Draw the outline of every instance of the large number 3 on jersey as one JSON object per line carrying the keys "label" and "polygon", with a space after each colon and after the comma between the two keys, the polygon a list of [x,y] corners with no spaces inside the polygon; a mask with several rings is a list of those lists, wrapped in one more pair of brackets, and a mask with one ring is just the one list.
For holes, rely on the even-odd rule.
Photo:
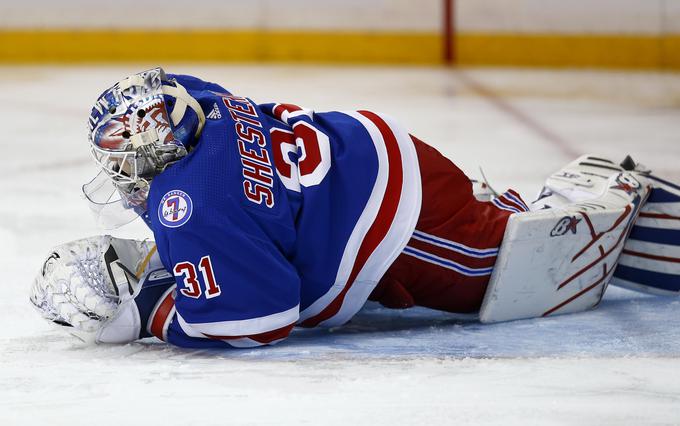
{"label": "large number 3 on jersey", "polygon": [[[293,131],[276,128],[271,128],[271,138],[273,146],[275,166],[280,179],[288,189],[299,192],[301,187],[308,187],[320,184],[327,174],[331,166],[330,142],[328,136],[324,134],[307,122],[300,121],[293,125]],[[291,153],[299,155],[297,162],[291,158]]]}

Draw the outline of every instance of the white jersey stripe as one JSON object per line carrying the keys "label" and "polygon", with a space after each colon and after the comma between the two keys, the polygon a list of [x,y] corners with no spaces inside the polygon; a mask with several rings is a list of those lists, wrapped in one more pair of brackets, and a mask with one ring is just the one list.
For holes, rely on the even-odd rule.
{"label": "white jersey stripe", "polygon": [[184,333],[191,337],[208,338],[204,335],[220,336],[246,336],[264,333],[286,327],[296,322],[299,316],[299,304],[289,310],[262,317],[242,320],[224,321],[204,323],[187,323],[178,311],[177,314],[178,322]]}
{"label": "white jersey stripe", "polygon": [[512,192],[508,191],[502,195],[519,206],[525,211],[528,211],[529,209],[523,201],[519,197],[515,196]]}
{"label": "white jersey stripe", "polygon": [[[378,159],[378,171],[377,178],[366,206],[355,227],[345,248],[334,284],[326,294],[317,300],[300,314],[300,322],[318,316],[344,290],[346,285],[351,285],[343,300],[342,305],[336,314],[319,325],[336,326],[348,321],[364,304],[374,287],[406,245],[415,227],[420,210],[421,200],[421,188],[419,167],[415,148],[409,134],[388,117],[378,115],[387,125],[397,141],[400,155],[403,177],[400,200],[395,216],[391,218],[378,218],[377,216],[384,198],[389,176],[390,161],[384,139],[376,124],[359,112],[347,112],[346,114],[360,122],[368,132],[373,141]],[[352,284],[347,282],[354,266],[358,252],[368,231],[376,220],[388,220],[390,224],[387,234],[371,254]]]}
{"label": "white jersey stripe", "polygon": [[[299,323],[317,315],[337,297],[346,285],[360,247],[363,240],[377,216],[387,186],[388,174],[388,165],[387,153],[381,136],[377,129],[367,128],[374,143],[379,165],[375,183],[366,205],[350,236],[343,253],[334,284],[327,293],[301,312]],[[367,120],[358,114],[347,113],[358,121]]]}
{"label": "white jersey stripe", "polygon": [[521,212],[526,210],[521,202],[514,201],[511,197],[513,195],[508,192],[505,192],[505,193],[498,197],[497,196],[497,200],[506,206],[517,209]]}
{"label": "white jersey stripe", "polygon": [[468,256],[478,258],[487,258],[496,256],[498,252],[498,248],[493,248],[479,249],[473,248],[461,243],[449,240],[417,230],[413,234],[412,238],[443,248]]}
{"label": "white jersey stripe", "polygon": [[487,276],[491,274],[493,270],[493,267],[479,268],[470,268],[448,259],[443,258],[427,252],[408,246],[404,249],[403,253],[429,263],[454,271],[463,275],[476,277],[477,276]]}
{"label": "white jersey stripe", "polygon": [[503,203],[497,198],[492,200],[492,203],[497,207],[502,210],[510,211],[515,213],[519,213],[521,212],[518,208],[512,207]]}
{"label": "white jersey stripe", "polygon": [[380,279],[406,246],[416,226],[420,212],[422,200],[422,192],[420,168],[414,143],[409,133],[397,121],[386,115],[377,114],[387,124],[397,141],[401,156],[403,179],[402,183],[401,196],[398,208],[387,235],[375,250],[364,267],[358,275],[356,280],[358,285],[350,290],[340,311],[335,318],[321,324],[327,326],[340,325],[352,318],[363,306]]}

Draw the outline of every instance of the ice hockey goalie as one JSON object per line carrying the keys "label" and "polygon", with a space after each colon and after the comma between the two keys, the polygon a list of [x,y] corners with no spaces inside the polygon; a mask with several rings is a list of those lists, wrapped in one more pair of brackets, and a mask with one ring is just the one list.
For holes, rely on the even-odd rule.
{"label": "ice hockey goalie", "polygon": [[114,227],[141,216],[153,232],[155,241],[120,240],[104,235],[61,245],[50,253],[32,287],[30,299],[45,318],[90,342],[123,343],[154,336],[175,345],[190,347],[250,347],[275,343],[287,337],[295,327],[339,326],[350,320],[370,298],[390,308],[421,306],[452,312],[478,312],[482,321],[490,322],[582,311],[596,306],[610,282],[646,291],[678,293],[678,271],[669,253],[680,241],[660,237],[664,229],[675,229],[680,210],[680,189],[628,160],[622,164],[585,155],[549,178],[538,200],[530,206],[512,189],[499,195],[468,179],[452,162],[404,129],[392,118],[372,111],[318,112],[286,103],[261,104],[194,77],[168,74],[159,67],[122,79],[98,98],[89,119],[90,149],[102,173],[82,188],[103,222]]}

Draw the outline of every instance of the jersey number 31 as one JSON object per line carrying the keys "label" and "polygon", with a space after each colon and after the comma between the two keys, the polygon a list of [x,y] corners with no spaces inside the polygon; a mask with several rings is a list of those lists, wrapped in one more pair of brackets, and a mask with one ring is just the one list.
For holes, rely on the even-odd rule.
{"label": "jersey number 31", "polygon": [[[173,272],[176,277],[182,277],[184,288],[180,289],[180,293],[186,297],[195,298],[200,298],[203,293],[197,274],[196,267],[193,263],[187,262],[180,262],[175,265]],[[208,299],[221,295],[220,285],[216,282],[210,257],[206,256],[201,258],[197,268],[201,271],[205,289],[205,297]]]}

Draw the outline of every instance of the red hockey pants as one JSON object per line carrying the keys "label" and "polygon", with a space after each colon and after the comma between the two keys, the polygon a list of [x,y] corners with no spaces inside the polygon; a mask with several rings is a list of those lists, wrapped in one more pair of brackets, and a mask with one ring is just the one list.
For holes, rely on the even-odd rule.
{"label": "red hockey pants", "polygon": [[526,210],[526,206],[517,193],[509,191],[491,202],[481,202],[474,197],[471,182],[460,169],[435,149],[413,137],[419,161],[422,184],[422,207],[415,231],[405,249],[390,267],[369,298],[391,308],[406,308],[416,305],[444,311],[466,313],[479,311],[509,216],[514,212]]}

